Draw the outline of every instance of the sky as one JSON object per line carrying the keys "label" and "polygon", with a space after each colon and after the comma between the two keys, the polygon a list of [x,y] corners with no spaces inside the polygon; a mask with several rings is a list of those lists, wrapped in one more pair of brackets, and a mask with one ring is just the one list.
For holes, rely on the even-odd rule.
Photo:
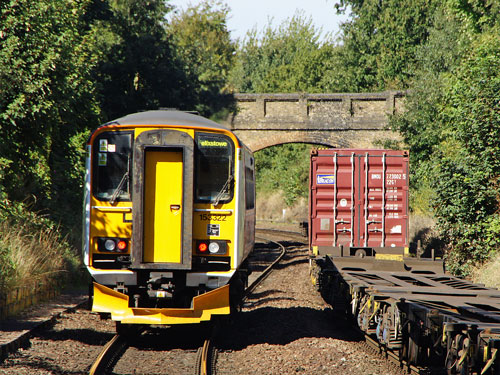
{"label": "sky", "polygon": [[[306,17],[311,17],[316,28],[322,28],[323,32],[333,32],[334,36],[339,30],[339,24],[347,19],[347,15],[337,15],[334,7],[336,0],[224,0],[231,10],[228,21],[228,28],[231,33],[232,39],[243,38],[248,30],[256,26],[258,31],[262,31],[271,18],[273,27],[280,25],[285,19],[290,18],[295,14],[297,9],[303,10]],[[169,4],[185,9],[189,4],[196,5],[203,0],[170,0]]]}

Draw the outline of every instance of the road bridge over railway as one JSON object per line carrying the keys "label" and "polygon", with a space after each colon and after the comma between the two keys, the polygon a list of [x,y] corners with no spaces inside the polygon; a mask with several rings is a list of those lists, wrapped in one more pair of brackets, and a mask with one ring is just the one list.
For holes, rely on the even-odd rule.
{"label": "road bridge over railway", "polygon": [[405,92],[401,91],[388,91],[377,93],[303,94],[235,94],[237,109],[228,119],[231,129],[254,151],[278,144],[296,142],[322,144],[326,146],[344,148],[367,148],[374,147],[374,141],[385,139],[397,139],[398,135],[386,128],[389,115],[401,112],[403,108]]}

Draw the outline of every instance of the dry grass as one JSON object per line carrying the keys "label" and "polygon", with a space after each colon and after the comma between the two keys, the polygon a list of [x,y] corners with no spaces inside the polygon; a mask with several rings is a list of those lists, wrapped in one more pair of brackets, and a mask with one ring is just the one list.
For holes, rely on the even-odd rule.
{"label": "dry grass", "polygon": [[500,255],[495,256],[488,262],[475,268],[471,273],[472,282],[484,284],[488,287],[500,288],[500,271],[499,273],[500,265]]}
{"label": "dry grass", "polygon": [[290,207],[287,206],[284,199],[284,193],[281,191],[277,191],[272,193],[258,193],[256,201],[256,210],[257,220],[266,221],[270,221],[285,222],[289,223],[294,222],[307,221],[308,214],[307,199],[303,198],[298,199],[294,205]]}
{"label": "dry grass", "polygon": [[68,245],[61,237],[57,229],[49,229],[34,231],[23,225],[13,225],[6,221],[0,224],[0,290],[7,290],[16,286],[29,285],[35,282],[42,282],[64,279],[71,262],[76,262],[76,257],[72,255]]}

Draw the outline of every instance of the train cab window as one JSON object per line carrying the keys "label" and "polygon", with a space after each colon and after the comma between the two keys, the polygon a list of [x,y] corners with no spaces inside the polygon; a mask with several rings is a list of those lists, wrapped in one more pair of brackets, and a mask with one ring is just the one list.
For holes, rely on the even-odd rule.
{"label": "train cab window", "polygon": [[195,198],[196,202],[209,202],[215,205],[231,201],[233,196],[234,176],[233,163],[234,148],[232,140],[228,137],[224,135],[217,134],[197,133],[195,141]]}
{"label": "train cab window", "polygon": [[132,159],[132,132],[106,132],[98,135],[93,144],[93,193],[94,197],[102,201],[109,201],[113,204],[117,201],[131,201]]}

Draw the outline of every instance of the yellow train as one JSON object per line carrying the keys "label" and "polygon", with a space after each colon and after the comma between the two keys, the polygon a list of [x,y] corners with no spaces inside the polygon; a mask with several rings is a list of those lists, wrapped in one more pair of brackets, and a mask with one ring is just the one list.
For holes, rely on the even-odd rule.
{"label": "yellow train", "polygon": [[228,315],[233,304],[238,302],[247,280],[248,272],[245,262],[254,245],[255,221],[255,196],[254,159],[252,154],[230,130],[221,125],[199,116],[181,111],[159,110],[132,114],[103,125],[92,134],[87,145],[87,155],[84,205],[83,252],[84,262],[93,280],[92,293],[92,311],[110,314],[112,319],[122,324],[156,324],[169,325],[209,321],[213,315]]}

